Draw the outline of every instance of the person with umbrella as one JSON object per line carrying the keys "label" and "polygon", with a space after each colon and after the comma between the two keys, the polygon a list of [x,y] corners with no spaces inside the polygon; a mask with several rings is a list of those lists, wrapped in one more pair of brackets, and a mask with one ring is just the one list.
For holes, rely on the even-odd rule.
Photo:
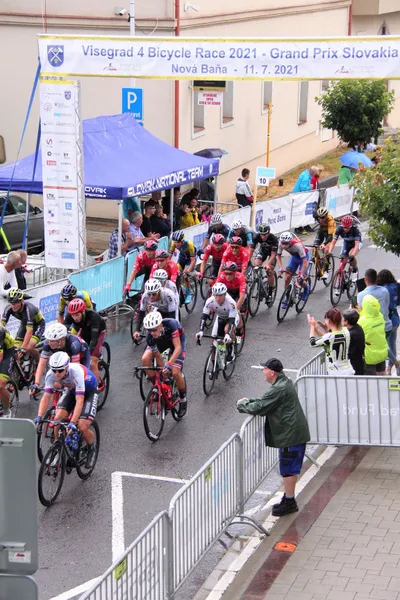
{"label": "person with umbrella", "polygon": [[363,153],[355,151],[349,151],[340,157],[339,160],[342,164],[342,166],[339,171],[338,185],[350,183],[349,182],[353,179],[354,175],[358,172],[360,163],[365,167],[370,168],[372,165],[372,161]]}

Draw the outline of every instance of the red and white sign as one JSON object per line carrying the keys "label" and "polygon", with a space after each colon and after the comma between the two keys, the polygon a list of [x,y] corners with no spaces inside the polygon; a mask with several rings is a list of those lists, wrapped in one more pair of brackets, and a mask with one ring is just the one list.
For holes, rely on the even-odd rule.
{"label": "red and white sign", "polygon": [[198,104],[205,106],[221,106],[223,101],[223,92],[198,92]]}

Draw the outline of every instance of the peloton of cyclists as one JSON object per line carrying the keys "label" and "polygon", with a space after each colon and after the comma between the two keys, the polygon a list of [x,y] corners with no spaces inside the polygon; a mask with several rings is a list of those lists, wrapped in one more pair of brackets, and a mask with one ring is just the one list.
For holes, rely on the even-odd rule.
{"label": "peloton of cyclists", "polygon": [[212,237],[212,242],[205,247],[203,258],[200,267],[199,276],[200,280],[203,277],[208,260],[210,256],[212,257],[211,268],[211,279],[216,279],[220,268],[223,255],[228,246],[223,235],[218,233],[214,233]]}
{"label": "peloton of cyclists", "polygon": [[92,300],[89,293],[84,290],[78,291],[76,287],[69,283],[62,288],[60,295],[59,307],[58,322],[60,323],[64,323],[64,319],[67,313],[67,309],[69,302],[76,298],[81,298],[85,303],[86,308],[95,310],[95,305]]}
{"label": "peloton of cyclists", "polygon": [[228,236],[228,243],[235,237],[240,237],[242,241],[243,248],[247,248],[249,254],[250,259],[254,249],[254,241],[253,243],[254,232],[251,228],[243,224],[242,220],[238,219],[232,223]]}
{"label": "peloton of cyclists", "polygon": [[160,281],[156,279],[149,279],[145,285],[145,290],[141,298],[137,322],[136,323],[136,330],[133,335],[134,340],[140,339],[140,332],[145,316],[148,312],[156,310],[159,311],[163,318],[176,318],[178,310],[178,304],[176,295],[169,290],[163,287]]}
{"label": "peloton of cyclists", "polygon": [[233,262],[237,265],[238,269],[241,273],[246,274],[247,269],[249,264],[250,256],[249,250],[242,247],[242,241],[241,237],[233,236],[228,247],[223,254],[221,263],[220,272],[223,268],[227,262]]}
{"label": "peloton of cyclists", "polygon": [[216,213],[211,217],[210,221],[210,225],[208,229],[207,233],[202,245],[202,250],[204,250],[210,242],[214,234],[219,234],[223,235],[226,240],[230,230],[229,226],[222,222],[222,216],[220,213]]}

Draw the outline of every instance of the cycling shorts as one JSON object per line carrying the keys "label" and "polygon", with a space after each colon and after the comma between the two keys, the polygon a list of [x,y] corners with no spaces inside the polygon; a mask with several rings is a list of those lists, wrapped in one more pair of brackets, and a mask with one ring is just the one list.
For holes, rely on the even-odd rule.
{"label": "cycling shorts", "polygon": [[99,335],[97,343],[91,354],[94,357],[100,358],[102,349],[105,339],[106,335],[106,330],[103,330],[103,331],[99,333]]}
{"label": "cycling shorts", "polygon": [[91,355],[89,349],[87,348],[84,353],[81,353],[80,356],[80,364],[84,366],[88,369],[90,369],[91,359]]}
{"label": "cycling shorts", "polygon": [[299,444],[294,446],[286,448],[279,448],[279,455],[280,473],[282,477],[287,477],[296,475],[300,474],[304,458],[306,448],[306,444]]}
{"label": "cycling shorts", "polygon": [[213,278],[217,278],[219,270],[221,265],[221,261],[216,261],[214,258],[210,266],[210,272],[209,276]]}
{"label": "cycling shorts", "polygon": [[[97,410],[98,396],[97,390],[88,390],[90,391],[85,391],[82,411],[79,419],[83,419],[93,421],[96,415]],[[69,414],[73,412],[76,402],[76,394],[75,389],[70,389],[64,394],[62,394],[56,408],[66,410]]]}
{"label": "cycling shorts", "polygon": [[[340,256],[343,257],[348,257],[349,255],[350,250],[352,250],[353,249],[355,245],[355,241],[351,241],[343,240],[343,244],[341,254]],[[360,242],[359,246],[359,250],[361,249],[363,244]]]}
{"label": "cycling shorts", "polygon": [[0,364],[0,379],[8,381],[10,377],[11,373],[11,362],[14,356],[14,347],[9,349],[4,349],[3,354],[3,358]]}
{"label": "cycling shorts", "polygon": [[[225,335],[225,328],[228,322],[228,321],[217,316],[214,322],[212,332],[212,337],[217,338],[221,338],[223,339]],[[237,327],[239,323],[239,314],[237,314],[235,320],[235,327]]]}
{"label": "cycling shorts", "polygon": [[329,236],[331,242],[333,238],[331,233],[330,235],[327,230],[323,230],[321,227],[317,232],[316,236],[313,243],[314,246],[319,246],[324,243],[330,243],[326,241]]}
{"label": "cycling shorts", "polygon": [[[32,338],[37,344],[44,335],[45,329],[46,324],[44,319],[37,324],[34,325]],[[21,345],[25,337],[27,328],[26,325],[21,323],[16,335],[15,339],[17,347]]]}
{"label": "cycling shorts", "polygon": [[[298,268],[300,267],[301,268],[303,262],[303,258],[301,258],[298,256],[291,256],[291,257],[287,265],[286,269],[294,274],[296,273]],[[307,262],[309,262],[309,256],[307,253],[306,259],[307,257]]]}
{"label": "cycling shorts", "polygon": [[[263,264],[271,255],[271,252],[268,250],[261,250],[257,253],[256,258],[256,259],[262,261]],[[272,261],[272,265],[275,266],[276,262],[276,258]]]}

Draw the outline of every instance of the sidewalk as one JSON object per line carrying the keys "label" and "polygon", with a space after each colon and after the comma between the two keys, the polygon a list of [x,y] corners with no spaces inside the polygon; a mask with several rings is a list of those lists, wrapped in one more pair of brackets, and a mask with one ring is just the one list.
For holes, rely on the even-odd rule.
{"label": "sidewalk", "polygon": [[225,592],[211,592],[209,600],[220,598],[228,600],[400,600],[400,449],[393,448],[340,447],[298,496],[299,512],[278,520],[271,533],[244,564]]}

